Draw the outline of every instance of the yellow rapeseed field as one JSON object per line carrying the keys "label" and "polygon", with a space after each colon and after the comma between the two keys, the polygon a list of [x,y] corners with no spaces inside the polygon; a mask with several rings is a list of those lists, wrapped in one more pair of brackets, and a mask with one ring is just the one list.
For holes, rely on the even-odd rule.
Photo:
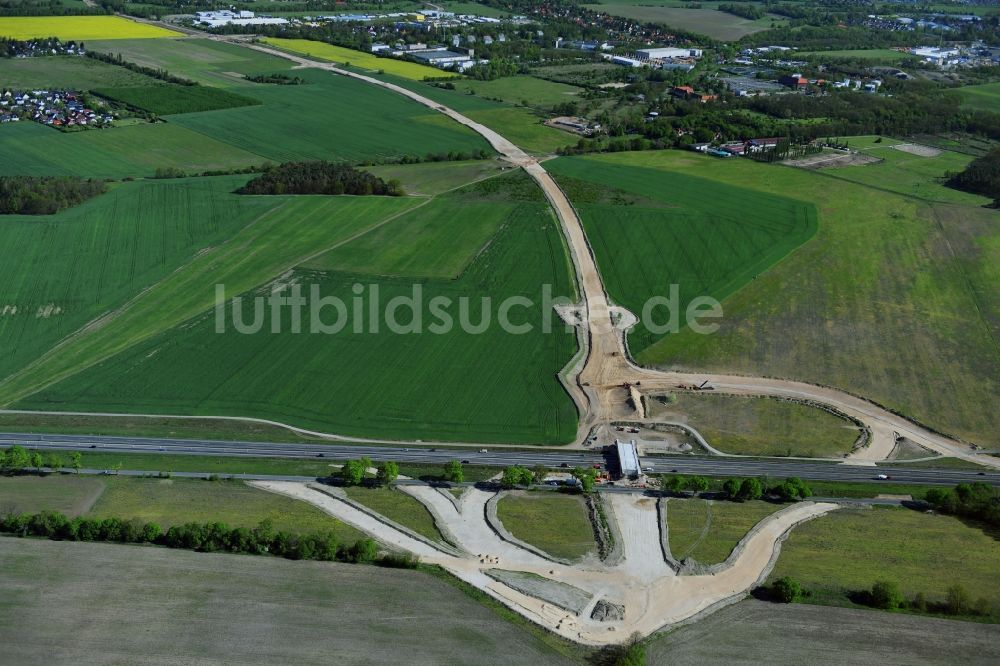
{"label": "yellow rapeseed field", "polygon": [[373,70],[383,70],[387,73],[419,81],[426,77],[439,78],[459,76],[447,71],[411,62],[387,58],[379,58],[372,54],[316,41],[300,39],[266,38],[262,41],[286,50],[338,63],[349,63],[353,66]]}
{"label": "yellow rapeseed field", "polygon": [[63,40],[73,40],[77,41],[123,39],[179,37],[181,33],[115,16],[52,16],[50,17],[0,17],[0,36],[21,40],[44,37],[57,37]]}

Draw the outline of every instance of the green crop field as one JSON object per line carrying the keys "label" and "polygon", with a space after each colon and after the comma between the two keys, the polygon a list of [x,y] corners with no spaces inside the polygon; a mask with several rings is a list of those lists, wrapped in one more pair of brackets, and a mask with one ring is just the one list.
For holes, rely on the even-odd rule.
{"label": "green crop field", "polygon": [[101,88],[92,91],[98,95],[125,104],[131,107],[161,115],[198,112],[240,107],[261,104],[256,99],[222,89],[205,86],[191,86],[171,84],[153,84],[136,86]]}
{"label": "green crop field", "polygon": [[89,58],[74,56],[50,56],[29,58],[0,58],[0,79],[4,88],[19,90],[42,88],[69,88],[79,90],[89,90],[97,87],[112,86],[146,85],[156,80],[127,69]]}
{"label": "green crop field", "polygon": [[1000,107],[1000,83],[991,83],[987,84],[970,86],[964,86],[957,89],[956,93],[962,97],[962,107],[978,110],[994,112]]}
{"label": "green crop field", "polygon": [[346,487],[344,490],[349,498],[402,525],[433,541],[443,541],[443,538],[435,523],[433,516],[421,502],[409,495],[395,488]]}
{"label": "green crop field", "polygon": [[[600,164],[589,158],[561,158],[547,164],[576,202],[612,299],[642,317],[645,303],[652,297],[669,297],[671,285],[677,285],[682,309],[699,296],[710,296],[720,300],[740,289],[813,235],[817,226],[814,207],[792,199],[734,186],[723,186],[710,180],[677,172],[667,172],[621,165]],[[649,199],[638,204],[625,206],[605,202],[581,203],[581,196],[599,186],[621,190]],[[663,336],[650,330],[645,321],[629,333],[629,346],[634,353],[640,353]],[[654,318],[659,325],[668,319],[662,307]]]}
{"label": "green crop field", "polygon": [[[202,256],[160,284],[106,326],[78,339],[67,351],[34,364],[0,386],[4,399],[24,398],[63,377],[66,381],[20,403],[39,409],[161,413],[257,416],[321,430],[400,438],[545,443],[563,443],[575,436],[577,411],[555,376],[576,352],[575,337],[557,322],[553,334],[541,330],[553,313],[541,309],[541,284],[552,284],[554,295],[573,294],[564,244],[552,216],[542,203],[493,201],[508,214],[504,224],[458,279],[419,279],[424,305],[439,297],[452,299],[447,312],[455,326],[432,327],[441,320],[423,310],[424,334],[395,334],[382,320],[375,332],[365,312],[377,300],[383,309],[396,297],[413,296],[413,281],[345,272],[299,270],[292,279],[349,303],[355,302],[354,283],[368,285],[359,297],[365,315],[333,334],[295,334],[285,319],[280,333],[240,334],[231,327],[217,335],[212,311],[214,284],[226,284],[231,295],[245,292],[341,243],[365,247],[369,243],[361,232],[378,226],[412,228],[412,215],[397,215],[420,202],[439,211],[470,254],[477,248],[457,226],[468,223],[448,203],[415,198],[308,197],[283,205],[215,251]],[[481,297],[488,296],[496,303],[515,295],[532,299],[537,306],[511,310],[511,323],[532,325],[526,334],[505,333],[491,311],[483,334],[473,332],[484,318]],[[414,261],[401,254],[380,254],[386,265],[405,265],[414,276],[442,271],[441,258],[411,243]],[[227,263],[241,256],[247,243],[258,249],[251,265]],[[433,375],[435,390],[413,391]],[[398,321],[410,324],[406,309]]]}
{"label": "green crop field", "polygon": [[709,36],[714,39],[725,40],[736,40],[746,35],[786,24],[787,20],[776,15],[767,15],[761,19],[753,20],[709,8],[689,8],[669,5],[674,3],[658,3],[647,0],[611,0],[598,4],[583,5],[589,9],[639,21],[659,23],[669,26]]}
{"label": "green crop field", "polygon": [[481,97],[499,100],[509,104],[520,105],[525,102],[531,106],[551,107],[560,103],[573,101],[579,99],[579,94],[585,90],[579,87],[545,80],[530,76],[522,76],[505,77],[491,81],[465,80],[455,82],[456,89],[465,93],[471,93]]}
{"label": "green crop field", "polygon": [[124,60],[144,66],[167,70],[172,74],[208,85],[221,86],[255,86],[245,80],[244,75],[251,74],[285,72],[295,64],[286,59],[234,45],[195,38],[182,39],[89,41],[86,46],[90,50],[122,56]]}
{"label": "green crop field", "polygon": [[[380,197],[245,197],[232,195],[220,198],[238,211],[242,205],[257,214],[253,221],[222,242],[205,248],[183,265],[147,289],[103,322],[102,326],[87,328],[62,345],[58,353],[40,357],[25,368],[0,382],[0,390],[8,401],[19,394],[27,395],[62,376],[72,375],[129,347],[209,310],[215,302],[215,284],[223,284],[233,295],[263,285],[294,266],[374,226],[413,205],[413,199]],[[215,179],[179,181],[183,197],[186,186],[203,187]],[[57,258],[37,262],[33,268],[43,276],[48,265],[58,266]],[[228,188],[246,180],[226,177],[217,181]],[[68,273],[65,282],[80,285],[79,277]],[[28,350],[40,353],[45,349],[33,344]],[[24,310],[22,319],[28,319],[34,311]],[[48,302],[31,301],[45,308]],[[77,328],[70,327],[65,335]]]}
{"label": "green crop field", "polygon": [[0,228],[0,243],[9,251],[0,269],[0,377],[5,377],[48,352],[55,344],[103,314],[122,306],[127,300],[161,280],[202,251],[220,243],[275,204],[258,198],[242,198],[227,193],[246,180],[246,176],[179,181],[149,181],[118,184],[109,192],[79,206],[42,219],[34,216],[7,216]]}
{"label": "green crop field", "polygon": [[977,526],[967,525],[955,517],[930,514],[902,508],[876,508],[871,510],[841,509],[795,528],[785,543],[769,581],[784,576],[792,576],[814,594],[808,601],[841,605],[848,604],[846,593],[869,589],[877,579],[897,582],[908,599],[921,592],[931,601],[943,601],[949,585],[962,584],[974,598],[985,597],[996,608],[1000,607],[1000,588],[995,584],[997,567],[1000,562],[1000,547],[995,538]]}
{"label": "green crop field", "polygon": [[501,162],[493,160],[433,162],[406,165],[396,164],[365,167],[365,170],[387,181],[398,180],[407,194],[429,196],[443,193],[482,179],[498,175],[505,167]]}
{"label": "green crop field", "polygon": [[736,502],[693,499],[669,499],[666,508],[669,545],[673,558],[679,561],[690,557],[699,563],[707,565],[724,562],[733,549],[754,525],[781,508],[781,505],[760,501]]}
{"label": "green crop field", "polygon": [[47,477],[27,476],[0,477],[0,516],[12,513],[37,513],[43,511],[56,511],[68,516],[75,517],[88,512],[104,491],[105,483],[103,479],[92,477],[51,476]]}
{"label": "green crop field", "polygon": [[[724,314],[718,333],[700,336],[685,328],[637,354],[640,362],[661,367],[795,378],[843,388],[865,396],[940,429],[986,444],[994,442],[1000,419],[994,407],[1000,388],[1000,357],[996,346],[1000,309],[996,266],[1000,263],[1000,230],[997,211],[976,207],[929,203],[803,170],[736,160],[725,161],[674,151],[661,151],[588,157],[596,174],[615,166],[641,166],[679,175],[709,179],[724,193],[730,185],[795,199],[805,205],[816,205],[820,226],[814,238],[723,301]],[[674,193],[664,189],[663,195],[668,201]],[[613,275],[606,278],[613,295]]]}
{"label": "green crop field", "polygon": [[515,492],[504,495],[497,504],[497,517],[507,530],[515,537],[555,557],[570,560],[583,558],[596,552],[597,547],[584,500],[579,495],[569,495],[552,492],[539,492],[533,493]]}
{"label": "green crop field", "polygon": [[317,70],[296,70],[296,75],[308,80],[307,84],[291,86],[258,85],[252,89],[252,95],[262,101],[263,105],[175,116],[171,121],[210,137],[277,161],[313,160],[317,159],[354,161],[395,158],[453,151],[489,150],[488,144],[476,134],[439,114],[399,95],[368,84]]}
{"label": "green crop field", "polygon": [[328,663],[333,660],[354,664],[399,662],[402,649],[408,664],[462,664],[475,663],[562,664],[581,663],[585,650],[557,640],[523,622],[510,622],[496,606],[479,603],[450,581],[425,572],[326,562],[286,560],[263,556],[198,553],[161,548],[1,538],[0,555],[5,565],[0,572],[0,634],[5,660],[27,666],[51,663],[53,654],[66,654],[81,662],[142,661],[165,663]]}
{"label": "green crop field", "polygon": [[859,434],[859,429],[848,421],[821,409],[788,401],[765,398],[682,393],[676,395],[676,403],[663,406],[653,399],[650,406],[654,413],[669,420],[684,420],[703,435],[710,445],[726,453],[746,455],[777,456],[835,457],[849,453]]}
{"label": "green crop field", "polygon": [[329,530],[335,533],[340,543],[351,544],[364,536],[361,532],[307,503],[248,486],[240,481],[210,481],[186,479],[148,479],[116,476],[105,477],[106,488],[88,513],[96,518],[115,517],[125,520],[137,519],[146,522],[156,522],[164,528],[189,522],[222,522],[231,527],[254,527],[265,519],[273,521],[275,529],[298,533]]}
{"label": "green crop field", "polygon": [[31,122],[8,123],[0,127],[0,175],[69,175],[98,178],[114,178],[152,176],[158,168],[172,167],[187,172],[241,168],[263,164],[268,159],[172,123],[139,124],[113,128],[65,133]]}
{"label": "green crop field", "polygon": [[911,153],[907,149],[927,151],[927,147],[920,146],[910,148],[914,144],[896,139],[884,138],[869,136],[843,138],[852,149],[882,160],[875,163],[821,169],[819,173],[927,200],[981,206],[990,203],[989,198],[946,187],[944,183],[948,173],[962,171],[973,158],[969,155],[947,150],[929,149],[930,153],[938,152],[939,154],[920,155]]}

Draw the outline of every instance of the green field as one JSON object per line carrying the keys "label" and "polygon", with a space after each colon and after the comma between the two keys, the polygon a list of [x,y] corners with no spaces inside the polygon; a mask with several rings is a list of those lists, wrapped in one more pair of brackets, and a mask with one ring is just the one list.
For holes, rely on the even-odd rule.
{"label": "green field", "polygon": [[[851,149],[881,159],[878,163],[821,169],[819,173],[926,200],[980,206],[990,203],[989,198],[946,187],[944,183],[948,173],[962,171],[973,158],[968,155],[946,150],[930,156],[919,155],[901,150],[896,146],[911,146],[909,142],[884,137],[877,143],[879,137],[869,136],[845,137]],[[917,150],[924,148],[918,145]]]}
{"label": "green field", "polygon": [[316,59],[351,65],[358,68],[400,76],[419,81],[428,78],[454,78],[459,74],[413,62],[392,58],[383,58],[370,53],[342,47],[323,42],[301,39],[266,38],[262,40],[267,44],[284,50],[309,56]]}
{"label": "green field", "polygon": [[[995,442],[1000,416],[994,406],[1000,391],[1000,355],[995,344],[1000,326],[1000,300],[996,268],[1000,263],[1000,230],[996,211],[975,207],[928,203],[803,170],[758,164],[743,160],[724,161],[673,151],[614,154],[587,159],[595,172],[619,166],[655,168],[667,174],[708,179],[725,193],[730,185],[797,199],[803,205],[815,205],[820,215],[817,236],[724,301],[720,330],[712,335],[697,335],[688,329],[667,337],[637,355],[640,362],[661,367],[795,378],[851,390],[945,431],[985,444]],[[606,278],[614,296],[614,280]]]}
{"label": "green field", "polygon": [[112,86],[146,85],[156,80],[130,70],[86,57],[70,56],[50,56],[27,58],[0,58],[0,80],[5,88],[16,90],[43,88],[68,88],[78,90],[89,90],[97,87]]}
{"label": "green field", "polygon": [[505,168],[502,163],[496,160],[433,162],[417,164],[401,165],[397,164],[366,167],[364,169],[387,181],[399,180],[406,194],[431,196],[455,189],[481,179],[497,175]]}
{"label": "green field", "polygon": [[443,541],[442,536],[436,525],[433,517],[429,511],[422,503],[411,496],[395,488],[380,488],[358,487],[343,488],[349,498],[402,525],[433,541]]}
{"label": "green field", "polygon": [[524,622],[508,622],[506,613],[472,599],[458,585],[427,572],[313,561],[297,562],[262,556],[197,553],[159,548],[1,538],[0,553],[4,563],[0,575],[0,635],[6,660],[29,666],[51,663],[53,654],[65,654],[83,662],[134,662],[139,654],[142,660],[163,663],[330,663],[332,655],[346,664],[398,662],[402,648],[409,664],[515,663],[580,664],[585,650],[541,632]]}
{"label": "green field", "polygon": [[481,97],[499,100],[508,104],[521,105],[525,102],[530,106],[550,107],[565,102],[571,102],[579,99],[579,94],[585,90],[579,87],[545,80],[529,76],[522,75],[502,78],[491,81],[463,80],[454,83],[457,90],[466,93],[471,93]]}
{"label": "green field", "polygon": [[299,533],[328,530],[336,534],[339,542],[351,544],[363,537],[362,533],[306,503],[250,487],[239,481],[211,481],[183,479],[149,479],[112,476],[99,477],[75,476],[22,477],[0,478],[0,512],[12,507],[19,512],[60,511],[72,517],[83,515],[99,518],[113,517],[125,520],[137,519],[144,522],[156,522],[163,528],[188,522],[222,522],[232,527],[254,527],[267,518],[271,520],[276,529]]}
{"label": "green field", "polygon": [[849,604],[845,595],[851,592],[869,589],[876,580],[894,580],[909,599],[922,591],[929,601],[943,601],[949,585],[962,584],[974,598],[985,597],[996,608],[1000,607],[1000,588],[995,584],[1000,548],[995,538],[976,526],[970,526],[951,516],[927,514],[902,508],[876,508],[871,510],[842,509],[794,528],[784,546],[769,580],[791,575],[813,594],[809,602],[839,605]]}
{"label": "green field", "polygon": [[9,476],[0,478],[0,516],[12,513],[37,513],[43,511],[56,511],[73,518],[88,512],[104,491],[105,483],[103,479],[92,477],[53,476],[41,478],[36,476]]}
{"label": "green field", "polygon": [[87,43],[87,49],[122,56],[124,60],[144,66],[167,70],[174,75],[208,85],[227,87],[232,86],[253,86],[266,84],[252,84],[245,80],[244,75],[249,74],[284,72],[295,64],[286,59],[238,46],[196,38],[184,39],[91,41]]}
{"label": "green field", "polygon": [[859,429],[848,421],[821,409],[788,401],[764,398],[682,393],[676,395],[676,403],[661,405],[655,400],[650,401],[652,413],[669,420],[683,420],[701,433],[711,446],[726,453],[745,455],[776,456],[839,457],[850,452],[859,434]]}
{"label": "green field", "polygon": [[578,495],[570,495],[551,492],[517,492],[505,494],[497,504],[497,518],[514,537],[534,546],[554,557],[569,560],[577,560],[596,553],[597,547],[584,500]]}
{"label": "green field", "polygon": [[104,87],[94,90],[95,94],[131,107],[159,115],[163,115],[209,111],[255,105],[261,103],[256,99],[222,89],[205,86],[191,86],[159,83],[161,84],[113,87]]}
{"label": "green field", "polygon": [[962,107],[971,109],[991,112],[995,113],[1000,106],[1000,82],[980,85],[958,87],[956,93],[962,97]]}
{"label": "green field", "polygon": [[[559,324],[551,335],[542,332],[543,318],[552,315],[538,307],[513,309],[512,323],[531,323],[531,333],[510,335],[496,325],[494,311],[483,335],[469,327],[482,321],[483,295],[499,303],[508,296],[524,296],[540,304],[541,284],[552,284],[554,294],[572,294],[566,252],[557,227],[544,204],[526,201],[506,202],[487,192],[493,206],[506,212],[506,221],[481,251],[459,227],[467,223],[445,199],[354,197],[306,197],[284,203],[227,243],[189,263],[106,326],[76,340],[60,354],[36,364],[0,386],[5,400],[31,395],[60,377],[67,380],[21,402],[26,408],[52,410],[255,416],[343,434],[467,441],[563,443],[575,436],[577,410],[555,377],[576,350],[575,337]],[[396,334],[383,321],[375,333],[365,312],[376,299],[385,308],[396,296],[413,296],[413,281],[336,271],[296,270],[294,280],[352,304],[354,283],[364,284],[362,317],[335,334],[294,334],[289,319],[282,319],[282,332],[241,335],[229,326],[225,334],[216,334],[212,307],[215,284],[225,284],[232,296],[256,288],[292,267],[305,265],[331,247],[370,247],[363,232],[378,227],[412,229],[412,215],[397,215],[419,203],[438,211],[474,260],[458,279],[419,279],[425,305],[438,296],[453,299],[450,314],[456,324],[443,332],[430,326],[439,319],[421,310],[428,322],[424,334]],[[379,254],[383,266],[405,265],[412,276],[444,271],[440,256],[412,243],[413,261],[398,253]],[[251,245],[258,251],[247,261],[233,263]],[[469,326],[459,326],[464,306]],[[440,241],[449,235],[439,231],[432,236]],[[405,309],[399,321],[409,323]]]}
{"label": "green field", "polygon": [[307,84],[292,86],[257,85],[250,91],[263,105],[171,117],[171,121],[209,137],[280,162],[323,159],[354,161],[397,158],[453,151],[489,150],[488,144],[477,135],[438,113],[392,92],[361,82],[318,70],[296,70],[296,75],[307,80]]}
{"label": "green field", "polygon": [[690,558],[701,564],[709,565],[724,562],[735,547],[753,526],[782,507],[776,504],[760,501],[736,502],[693,499],[669,499],[666,506],[669,545],[673,558],[678,561]]}
{"label": "green field", "polygon": [[156,284],[205,249],[219,244],[276,204],[259,198],[242,198],[228,193],[248,178],[244,176],[181,181],[138,181],[114,186],[108,193],[42,220],[32,216],[7,216],[0,228],[0,243],[9,251],[0,271],[0,377],[5,377],[46,353],[57,343],[101,315],[120,307],[139,292]]}
{"label": "green field", "polygon": [[242,168],[267,162],[266,158],[172,123],[139,124],[113,128],[65,133],[33,122],[20,122],[0,125],[0,175],[68,175],[97,178],[149,177],[159,168],[173,168],[188,172]]}
{"label": "green field", "polygon": [[[648,298],[669,296],[670,285],[678,285],[682,309],[699,296],[710,296],[721,300],[743,287],[816,233],[816,209],[797,200],[730,185],[723,186],[703,177],[603,162],[588,158],[561,158],[546,164],[578,207],[611,298],[641,318]],[[637,355],[664,336],[653,332],[644,322],[629,332],[629,348]],[[624,195],[611,193],[611,202],[586,200],[600,187],[615,188],[647,199],[627,206],[614,203]],[[658,308],[654,321],[661,325],[668,318],[663,308]]]}
{"label": "green field", "polygon": [[659,23],[672,27],[709,36],[714,39],[727,41],[736,40],[746,35],[786,24],[788,20],[775,15],[767,15],[760,19],[752,20],[706,7],[712,3],[701,3],[704,8],[690,8],[679,6],[672,2],[657,2],[653,0],[609,0],[600,4],[588,4],[583,6],[589,9],[639,21]]}

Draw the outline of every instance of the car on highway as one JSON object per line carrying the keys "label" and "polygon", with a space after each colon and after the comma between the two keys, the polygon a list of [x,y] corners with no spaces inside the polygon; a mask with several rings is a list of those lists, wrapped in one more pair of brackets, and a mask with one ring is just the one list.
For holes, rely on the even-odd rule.
{"label": "car on highway", "polygon": [[565,462],[564,462],[559,466],[562,468],[569,468],[569,464]]}
{"label": "car on highway", "polygon": [[878,474],[874,477],[876,481],[877,480],[887,480],[891,479],[891,476],[884,474]]}
{"label": "car on highway", "polygon": [[463,464],[470,464],[470,462],[468,459],[464,459],[460,461]]}

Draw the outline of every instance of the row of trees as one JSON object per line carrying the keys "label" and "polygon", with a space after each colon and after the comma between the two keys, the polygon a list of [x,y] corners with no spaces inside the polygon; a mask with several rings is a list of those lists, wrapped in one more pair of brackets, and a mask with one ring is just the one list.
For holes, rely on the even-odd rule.
{"label": "row of trees", "polygon": [[47,215],[79,204],[106,191],[106,183],[98,180],[63,177],[3,176],[0,180],[0,214]]}
{"label": "row of trees", "polygon": [[70,452],[65,459],[60,452],[51,452],[44,454],[38,451],[31,451],[19,445],[14,445],[4,450],[0,450],[0,473],[8,475],[22,473],[27,470],[58,469],[69,467],[79,472],[82,466],[82,455],[78,452]]}
{"label": "row of trees", "polygon": [[387,182],[368,172],[358,170],[350,166],[322,161],[313,162],[292,162],[281,165],[252,180],[236,191],[240,194],[267,195],[301,194],[342,195],[357,195],[400,196],[404,193],[398,180],[392,180]]}
{"label": "row of trees", "polygon": [[[769,487],[760,479],[752,478],[730,478],[723,483],[722,490],[726,498],[735,501],[743,501],[760,499],[766,496],[774,497],[783,501],[789,501],[806,499],[812,496],[812,492],[807,484],[797,477],[790,477],[779,483]],[[677,495],[687,491],[694,495],[708,490],[711,486],[709,479],[703,476],[670,475],[661,477],[661,490]]]}
{"label": "row of trees", "polygon": [[[378,560],[378,547],[373,540],[365,538],[351,544],[339,544],[333,532],[321,531],[301,535],[274,529],[271,520],[262,521],[256,528],[230,527],[223,523],[188,523],[163,530],[158,523],[114,518],[93,518],[79,517],[71,519],[58,512],[45,511],[35,514],[10,514],[0,517],[0,532],[22,536],[38,536],[56,540],[148,544],[204,552],[224,552],[250,554],[265,554],[297,560],[316,560],[367,563]],[[391,562],[390,566],[400,566],[399,562]]]}
{"label": "row of trees", "polygon": [[[939,601],[929,601],[924,593],[918,593],[911,599],[907,599],[896,582],[887,580],[879,580],[874,582],[870,589],[850,594],[852,601],[882,610],[909,610],[924,613],[928,612],[960,616],[988,616],[994,613],[994,607],[986,597],[980,597],[974,600],[968,590],[960,584],[953,585],[948,588],[944,599]],[[786,576],[776,580],[764,591],[771,600],[782,603],[794,603],[810,596],[810,592],[804,589],[796,579]]]}

